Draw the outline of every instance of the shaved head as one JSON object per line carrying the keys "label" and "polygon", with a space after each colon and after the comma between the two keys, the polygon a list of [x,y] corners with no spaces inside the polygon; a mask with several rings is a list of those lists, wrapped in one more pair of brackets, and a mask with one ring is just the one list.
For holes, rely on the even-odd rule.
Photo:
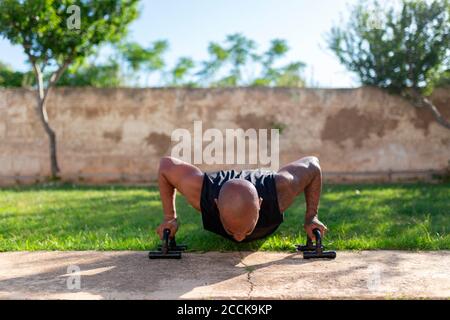
{"label": "shaved head", "polygon": [[254,230],[259,216],[259,212],[262,199],[259,198],[255,186],[247,180],[239,179],[231,179],[224,183],[219,193],[219,197],[216,200],[217,206],[219,210],[221,221],[226,231],[238,241],[241,241]]}

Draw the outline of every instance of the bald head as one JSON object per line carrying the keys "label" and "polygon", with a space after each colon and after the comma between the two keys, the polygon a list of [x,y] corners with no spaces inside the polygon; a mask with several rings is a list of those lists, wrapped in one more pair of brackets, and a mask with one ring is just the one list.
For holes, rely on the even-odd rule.
{"label": "bald head", "polygon": [[218,199],[216,200],[220,215],[220,218],[226,231],[238,241],[242,241],[246,236],[252,232],[258,220],[261,200],[258,196],[257,190],[253,184],[246,180],[240,179],[233,179],[224,183],[219,193]]}

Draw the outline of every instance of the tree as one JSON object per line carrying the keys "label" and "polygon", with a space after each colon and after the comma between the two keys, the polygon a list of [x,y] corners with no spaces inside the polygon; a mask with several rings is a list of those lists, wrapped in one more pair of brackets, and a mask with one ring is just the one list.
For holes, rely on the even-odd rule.
{"label": "tree", "polygon": [[[376,86],[404,96],[417,107],[426,107],[433,113],[434,117],[439,124],[450,129],[450,124],[427,97],[438,83],[444,79],[443,73],[450,68],[450,4],[448,0],[423,1],[418,0],[412,1],[402,0],[400,8],[392,6],[384,8],[377,2],[364,1],[353,7],[349,22],[344,28],[334,26],[329,34],[328,43],[329,47],[349,70],[357,74],[362,84]],[[373,18],[378,16],[378,21]]]}
{"label": "tree", "polygon": [[[255,51],[256,47],[256,43],[252,40],[238,33],[226,36],[225,46],[221,46],[220,44],[213,42],[209,44],[208,51],[210,55],[210,60],[202,63],[203,67],[197,74],[204,80],[207,80],[210,86],[220,86],[236,86],[244,82],[244,67],[253,59],[254,61],[257,56]],[[215,76],[225,69],[223,68],[227,66],[227,74],[216,81]]]}
{"label": "tree", "polygon": [[300,73],[305,66],[303,62],[293,62],[281,67],[274,67],[275,63],[281,58],[285,56],[289,49],[286,41],[281,39],[275,39],[271,41],[270,48],[256,59],[262,63],[262,73],[260,77],[253,80],[252,85],[255,86],[299,87],[305,85]]}
{"label": "tree", "polygon": [[241,34],[227,35],[224,46],[214,42],[209,44],[208,51],[210,57],[208,60],[201,63],[201,69],[197,74],[203,84],[215,87],[226,87],[242,85],[247,86],[302,86],[304,83],[300,73],[305,65],[301,62],[292,62],[284,66],[278,67],[274,65],[285,56],[289,49],[285,40],[279,39],[272,40],[269,49],[261,54],[256,51],[257,45],[253,40],[247,38]]}
{"label": "tree", "polygon": [[195,81],[188,79],[192,77],[192,72],[195,67],[195,63],[192,58],[186,57],[182,57],[178,59],[178,60],[175,66],[169,71],[169,75],[170,79],[167,84],[168,86],[179,87],[196,87],[199,85]]}
{"label": "tree", "polygon": [[227,60],[229,55],[228,51],[218,44],[212,41],[208,46],[208,52],[210,56],[210,60],[201,62],[202,66],[201,70],[196,74],[199,78],[201,82],[207,85],[210,81],[211,82],[215,75],[220,70]]}
{"label": "tree", "polygon": [[139,76],[136,77],[139,71],[145,72],[147,77],[146,84],[148,85],[149,76],[156,71],[160,71],[165,67],[165,63],[163,56],[169,48],[169,43],[165,40],[157,40],[152,43],[146,48],[135,42],[124,41],[118,44],[116,48],[119,54],[118,60],[122,61],[125,67],[125,71],[126,77],[130,80],[135,77],[136,83],[140,82]]}
{"label": "tree", "polygon": [[[52,178],[57,178],[60,170],[57,162],[56,135],[49,123],[46,106],[50,92],[69,65],[78,59],[82,59],[92,53],[95,48],[102,43],[117,41],[126,34],[127,27],[137,16],[137,0],[108,0],[96,1],[92,0],[80,1],[74,6],[70,0],[55,1],[51,0],[2,0],[0,4],[0,35],[8,39],[14,44],[18,44],[22,46],[35,75],[37,86],[37,111],[41,122],[49,139],[51,172]],[[48,81],[44,81],[44,74],[50,68],[50,74]]]}

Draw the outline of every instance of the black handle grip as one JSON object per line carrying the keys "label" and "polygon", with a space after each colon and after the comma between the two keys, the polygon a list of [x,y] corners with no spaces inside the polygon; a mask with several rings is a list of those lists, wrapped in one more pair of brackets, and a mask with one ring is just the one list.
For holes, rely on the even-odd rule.
{"label": "black handle grip", "polygon": [[316,240],[321,239],[321,234],[320,229],[316,228],[314,230],[313,228],[313,233],[316,237]]}
{"label": "black handle grip", "polygon": [[320,229],[316,228],[312,230],[316,238],[316,249],[317,251],[321,251],[322,249],[322,242]]}
{"label": "black handle grip", "polygon": [[168,241],[170,233],[170,229],[167,228],[163,230],[163,239],[164,241]]}
{"label": "black handle grip", "polygon": [[163,254],[167,254],[169,249],[169,241],[170,229],[167,228],[163,230],[163,242],[161,248],[161,250]]}

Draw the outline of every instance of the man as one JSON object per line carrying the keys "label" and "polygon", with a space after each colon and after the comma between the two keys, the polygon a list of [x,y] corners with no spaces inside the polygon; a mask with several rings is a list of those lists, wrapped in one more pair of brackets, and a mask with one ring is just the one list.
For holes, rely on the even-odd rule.
{"label": "man", "polygon": [[210,173],[204,173],[197,167],[172,157],[163,157],[160,162],[158,181],[164,214],[164,220],[156,230],[162,240],[164,228],[170,229],[170,236],[174,236],[178,229],[175,199],[177,190],[185,197],[189,204],[201,213],[204,228],[235,242],[247,242],[265,237],[273,233],[283,221],[284,212],[301,193],[305,193],[306,207],[304,228],[309,237],[315,241],[314,228],[320,229],[323,236],[328,228],[318,220],[318,208],[321,191],[322,178],[319,160],[315,157],[305,157],[290,163],[283,167],[277,172],[265,170],[245,170],[241,171],[229,170]]}

